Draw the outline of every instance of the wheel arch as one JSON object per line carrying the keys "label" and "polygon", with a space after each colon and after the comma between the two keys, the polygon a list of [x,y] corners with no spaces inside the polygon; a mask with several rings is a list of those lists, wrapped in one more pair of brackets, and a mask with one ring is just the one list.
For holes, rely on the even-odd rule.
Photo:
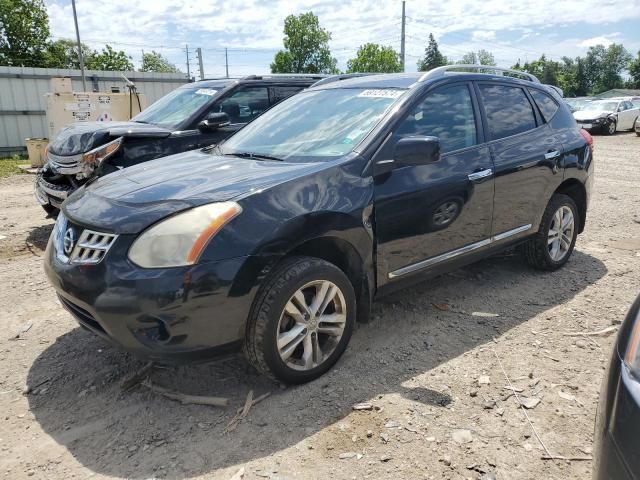
{"label": "wheel arch", "polygon": [[366,261],[357,250],[355,246],[345,239],[333,236],[322,236],[306,240],[291,249],[282,259],[294,256],[307,256],[322,259],[338,267],[349,279],[354,289],[357,305],[357,322],[368,322],[373,296],[374,283],[372,275]]}
{"label": "wheel arch", "polygon": [[572,198],[578,208],[579,220],[578,233],[583,233],[586,222],[587,202],[587,195],[585,185],[580,181],[574,178],[570,178],[563,181],[560,185],[554,192],[554,194],[563,194]]}

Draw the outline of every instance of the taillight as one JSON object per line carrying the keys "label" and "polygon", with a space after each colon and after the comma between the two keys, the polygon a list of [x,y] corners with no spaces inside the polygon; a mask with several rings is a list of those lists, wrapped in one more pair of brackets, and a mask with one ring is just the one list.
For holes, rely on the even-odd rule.
{"label": "taillight", "polygon": [[581,134],[588,144],[591,149],[593,150],[593,138],[591,134],[587,131],[586,130],[581,128],[580,131]]}

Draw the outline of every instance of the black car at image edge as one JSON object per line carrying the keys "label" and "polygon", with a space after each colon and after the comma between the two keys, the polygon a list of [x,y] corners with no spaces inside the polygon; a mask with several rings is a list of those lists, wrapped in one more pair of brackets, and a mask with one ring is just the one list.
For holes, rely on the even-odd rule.
{"label": "black car at image edge", "polygon": [[356,321],[367,321],[373,299],[381,295],[517,245],[530,265],[545,270],[558,269],[569,259],[578,235],[584,229],[593,169],[591,137],[579,128],[557,91],[540,83],[531,75],[498,69],[486,74],[487,67],[452,66],[421,73],[360,77],[310,88],[276,105],[215,148],[193,151],[142,164],[102,177],[80,189],[65,202],[47,247],[45,269],[63,304],[84,327],[126,349],[157,361],[202,360],[241,349],[259,371],[289,384],[308,381],[329,370],[345,350]]}
{"label": "black car at image edge", "polygon": [[129,166],[177,153],[204,147],[221,141],[238,130],[270,107],[322,79],[333,80],[322,75],[288,74],[263,75],[253,75],[237,79],[226,79],[204,80],[185,84],[161,98],[129,121],[93,122],[78,122],[61,129],[48,145],[46,163],[36,176],[34,187],[34,196],[48,214],[56,214],[62,202],[74,191],[92,178],[108,174]]}
{"label": "black car at image edge", "polygon": [[633,480],[640,479],[640,456],[638,450],[638,432],[640,432],[640,296],[638,296],[621,326],[602,385],[596,418],[593,480]]}

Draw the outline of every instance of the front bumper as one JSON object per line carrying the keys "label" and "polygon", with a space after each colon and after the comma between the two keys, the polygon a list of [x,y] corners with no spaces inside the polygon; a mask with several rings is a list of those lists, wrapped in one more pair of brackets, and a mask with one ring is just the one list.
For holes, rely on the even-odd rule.
{"label": "front bumper", "polygon": [[59,209],[61,205],[74,190],[70,185],[64,185],[51,183],[46,180],[41,169],[36,176],[34,183],[34,195],[37,201],[42,205],[51,205]]}
{"label": "front bumper", "polygon": [[80,324],[105,339],[129,351],[154,361],[176,361],[203,360],[238,350],[244,337],[245,326],[256,288],[245,285],[241,288],[235,288],[237,277],[246,275],[245,267],[252,257],[243,257],[185,267],[158,269],[140,269],[127,259],[128,249],[133,240],[132,235],[121,235],[101,262],[94,265],[73,265],[60,260],[54,241],[50,238],[45,257],[45,271],[62,304]]}

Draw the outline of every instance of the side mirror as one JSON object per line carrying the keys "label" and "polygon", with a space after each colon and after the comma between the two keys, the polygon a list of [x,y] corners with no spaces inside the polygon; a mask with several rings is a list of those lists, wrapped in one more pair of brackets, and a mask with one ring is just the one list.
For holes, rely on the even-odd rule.
{"label": "side mirror", "polygon": [[213,131],[223,126],[229,125],[230,121],[229,117],[226,113],[222,112],[215,112],[209,114],[205,119],[198,124],[198,129],[205,131]]}
{"label": "side mirror", "polygon": [[438,137],[428,136],[416,136],[404,138],[398,141],[395,147],[393,159],[397,165],[405,166],[409,165],[414,166],[422,165],[437,162],[440,158],[440,143]]}

